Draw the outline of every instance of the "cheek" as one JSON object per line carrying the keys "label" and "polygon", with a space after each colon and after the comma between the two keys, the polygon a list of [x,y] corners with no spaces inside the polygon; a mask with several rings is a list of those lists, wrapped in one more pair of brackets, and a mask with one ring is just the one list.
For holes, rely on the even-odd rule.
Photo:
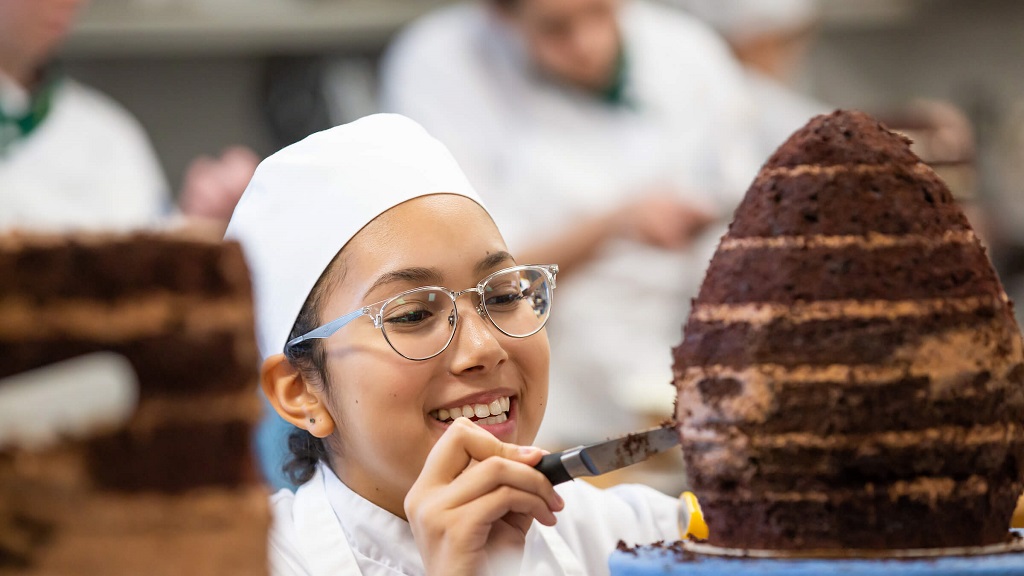
{"label": "cheek", "polygon": [[528,392],[537,400],[546,401],[549,377],[550,351],[546,330],[542,330],[539,334],[523,339],[513,339],[506,347],[509,357],[519,368],[525,381]]}
{"label": "cheek", "polygon": [[358,353],[343,355],[329,359],[328,365],[332,386],[331,412],[337,424],[341,440],[344,444],[347,438],[370,434],[378,437],[400,435],[405,427],[416,427],[423,423],[424,399],[431,376],[425,364],[407,362],[389,349],[383,350],[362,350]]}

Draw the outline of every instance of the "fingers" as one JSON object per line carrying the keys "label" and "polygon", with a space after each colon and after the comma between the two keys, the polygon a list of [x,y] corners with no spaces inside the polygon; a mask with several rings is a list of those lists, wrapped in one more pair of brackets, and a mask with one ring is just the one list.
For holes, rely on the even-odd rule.
{"label": "fingers", "polygon": [[538,471],[531,466],[524,463],[498,457],[491,457],[467,470],[459,476],[459,481],[448,486],[441,496],[446,499],[451,507],[459,506],[507,487],[540,497],[550,511],[559,511],[564,507],[564,503],[550,482]]}
{"label": "fingers", "polygon": [[526,533],[534,519],[548,526],[556,524],[555,512],[565,505],[544,476],[533,467],[544,454],[540,449],[504,443],[466,418],[457,418],[432,449],[419,476],[407,494],[404,503],[405,512],[429,573],[459,573],[453,567],[466,566],[465,573],[475,573],[490,553],[503,548],[522,551]]}
{"label": "fingers", "polygon": [[456,418],[430,452],[425,462],[420,478],[428,482],[450,483],[468,467],[471,461],[484,461],[494,456],[509,459],[531,466],[540,461],[544,453],[536,448],[503,443],[491,434],[466,418]]}
{"label": "fingers", "polygon": [[225,219],[229,218],[239,198],[244,191],[259,161],[252,151],[243,147],[232,147],[225,150],[219,157],[199,156],[192,161],[185,172],[181,194],[181,205],[183,212],[189,215]]}
{"label": "fingers", "polygon": [[[470,525],[490,525],[503,519],[517,521],[515,525],[525,533],[529,529],[530,518],[535,519],[545,525],[552,526],[557,522],[556,517],[544,499],[536,495],[507,486],[503,486],[462,506],[460,510],[460,517]],[[522,516],[507,516],[510,514],[517,514]]]}

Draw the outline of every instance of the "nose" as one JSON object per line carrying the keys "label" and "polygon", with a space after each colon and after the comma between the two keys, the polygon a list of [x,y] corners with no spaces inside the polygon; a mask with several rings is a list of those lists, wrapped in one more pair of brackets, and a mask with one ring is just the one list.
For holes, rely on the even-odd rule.
{"label": "nose", "polygon": [[457,298],[456,305],[458,312],[458,320],[454,336],[449,348],[451,352],[451,364],[450,369],[453,374],[461,374],[471,372],[486,373],[507,360],[508,355],[501,343],[499,333],[490,320],[485,317],[482,307],[473,302],[480,300],[467,294],[471,298]]}

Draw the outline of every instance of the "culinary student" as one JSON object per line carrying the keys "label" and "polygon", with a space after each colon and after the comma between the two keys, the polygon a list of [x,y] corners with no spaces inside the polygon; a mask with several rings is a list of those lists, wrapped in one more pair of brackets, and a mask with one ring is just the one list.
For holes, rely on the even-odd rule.
{"label": "culinary student", "polygon": [[274,520],[269,547],[273,575],[496,574],[607,574],[607,558],[618,542],[637,543],[678,538],[678,501],[645,486],[627,485],[603,491],[579,481],[553,487],[534,467],[543,453],[531,446],[547,407],[549,349],[545,323],[551,313],[557,268],[546,262],[519,262],[513,257],[486,209],[446,148],[410,119],[395,115],[377,115],[315,134],[272,155],[260,165],[232,216],[226,237],[241,242],[253,276],[262,388],[279,415],[294,426],[289,469],[300,486],[294,494],[283,489],[272,497]]}

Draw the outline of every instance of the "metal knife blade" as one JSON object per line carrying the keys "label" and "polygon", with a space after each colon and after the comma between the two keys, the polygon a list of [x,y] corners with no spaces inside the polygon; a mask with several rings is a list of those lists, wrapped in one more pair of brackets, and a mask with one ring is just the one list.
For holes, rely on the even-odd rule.
{"label": "metal knife blade", "polygon": [[674,426],[666,426],[586,446],[581,446],[557,453],[547,455],[534,467],[544,474],[554,485],[581,477],[598,475],[622,468],[644,460],[655,454],[676,446],[680,441],[678,432]]}

